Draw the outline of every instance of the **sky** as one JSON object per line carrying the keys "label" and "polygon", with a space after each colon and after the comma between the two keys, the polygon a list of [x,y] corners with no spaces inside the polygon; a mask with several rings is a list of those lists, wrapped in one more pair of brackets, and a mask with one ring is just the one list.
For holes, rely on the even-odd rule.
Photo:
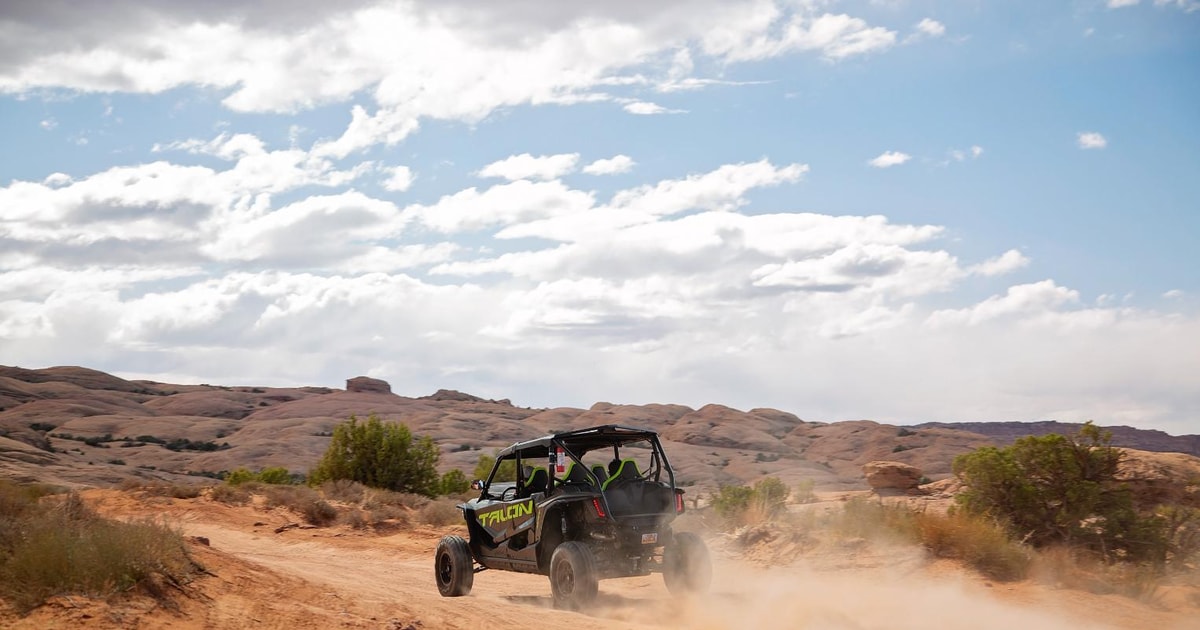
{"label": "sky", "polygon": [[422,0],[104,1],[44,0],[0,5],[0,364],[34,368],[75,364],[129,377],[177,383],[340,387],[353,375],[385,378],[399,395],[420,396],[444,387],[533,407],[663,403],[779,408],[811,421],[871,419],[883,422],[1057,420],[1200,433],[1200,0],[685,0],[588,2]]}

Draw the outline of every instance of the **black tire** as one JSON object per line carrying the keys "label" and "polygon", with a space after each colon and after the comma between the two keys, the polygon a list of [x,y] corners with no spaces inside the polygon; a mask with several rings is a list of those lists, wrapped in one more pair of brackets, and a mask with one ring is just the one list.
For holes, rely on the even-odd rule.
{"label": "black tire", "polygon": [[552,556],[549,575],[555,608],[580,609],[595,600],[598,590],[598,579],[595,558],[590,548],[580,542],[570,541],[558,545]]}
{"label": "black tire", "polygon": [[664,550],[664,567],[663,571],[664,581],[669,591],[676,596],[708,592],[712,577],[712,566],[708,549],[702,539],[690,532],[674,533],[672,544]]}
{"label": "black tire", "polygon": [[453,597],[464,596],[470,593],[473,585],[474,568],[473,561],[468,545],[461,536],[445,536],[439,542],[436,553],[435,562],[435,576],[440,594],[446,597]]}

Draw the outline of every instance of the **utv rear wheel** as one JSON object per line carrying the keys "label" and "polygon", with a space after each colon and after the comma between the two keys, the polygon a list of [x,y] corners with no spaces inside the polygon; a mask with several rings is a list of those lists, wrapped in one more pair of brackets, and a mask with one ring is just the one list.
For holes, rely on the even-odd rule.
{"label": "utv rear wheel", "polygon": [[598,591],[598,579],[594,556],[590,548],[579,542],[571,541],[560,544],[555,550],[552,556],[549,575],[555,606],[559,608],[577,609],[585,606],[595,599]]}
{"label": "utv rear wheel", "polygon": [[663,571],[664,581],[669,591],[675,595],[683,595],[707,592],[711,582],[712,568],[708,550],[704,542],[695,534],[688,532],[674,534],[672,543],[664,551],[664,566]]}
{"label": "utv rear wheel", "polygon": [[474,572],[473,562],[468,545],[462,537],[456,536],[444,536],[437,546],[435,562],[435,576],[440,594],[447,597],[457,597],[469,594],[472,588]]}

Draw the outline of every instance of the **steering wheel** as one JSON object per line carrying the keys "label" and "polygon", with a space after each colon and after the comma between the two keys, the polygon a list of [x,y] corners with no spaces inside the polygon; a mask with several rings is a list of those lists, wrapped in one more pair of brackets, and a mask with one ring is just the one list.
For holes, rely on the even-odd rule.
{"label": "steering wheel", "polygon": [[500,499],[502,501],[507,501],[512,500],[516,498],[516,487],[514,486],[503,490]]}

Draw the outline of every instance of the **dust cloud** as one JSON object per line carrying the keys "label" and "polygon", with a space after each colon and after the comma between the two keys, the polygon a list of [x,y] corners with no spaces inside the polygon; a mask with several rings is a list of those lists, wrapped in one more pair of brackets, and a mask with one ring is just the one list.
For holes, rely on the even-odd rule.
{"label": "dust cloud", "polygon": [[831,571],[808,568],[756,568],[733,561],[718,561],[714,568],[714,583],[709,595],[688,599],[663,599],[661,592],[649,599],[634,599],[617,595],[605,597],[604,592],[621,580],[601,582],[601,606],[593,614],[630,623],[708,630],[931,630],[954,629],[991,630],[1074,630],[1083,627],[1101,630],[1112,628],[994,599],[986,586],[949,578],[941,579],[919,574],[916,562],[901,557],[893,567]]}

